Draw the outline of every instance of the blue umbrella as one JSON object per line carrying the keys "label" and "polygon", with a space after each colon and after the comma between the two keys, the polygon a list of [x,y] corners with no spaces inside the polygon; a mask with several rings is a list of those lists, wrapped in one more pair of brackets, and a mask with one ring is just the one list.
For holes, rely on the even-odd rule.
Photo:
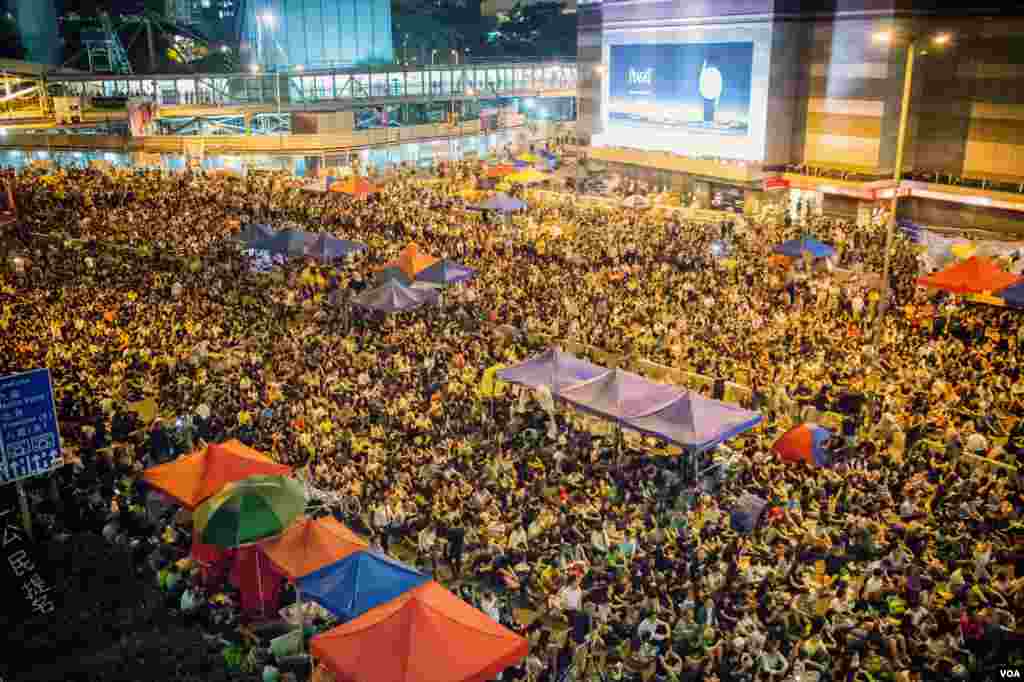
{"label": "blue umbrella", "polygon": [[1019,308],[1024,308],[1024,281],[1004,289],[995,294],[998,297],[1002,298],[1008,306]]}
{"label": "blue umbrella", "polygon": [[318,236],[306,249],[306,254],[322,261],[328,261],[346,257],[350,254],[367,250],[367,246],[358,242],[342,239],[323,233]]}
{"label": "blue umbrella", "polygon": [[790,240],[776,246],[774,250],[776,252],[792,258],[800,258],[804,252],[808,252],[814,259],[832,256],[835,254],[835,249],[830,246],[811,237],[805,237],[801,239]]}
{"label": "blue umbrella", "polygon": [[245,243],[245,248],[260,251],[266,251],[273,255],[282,255],[292,257],[301,257],[305,255],[307,247],[313,236],[312,234],[301,230],[286,229],[270,237]]}
{"label": "blue umbrella", "polygon": [[331,613],[346,621],[356,618],[377,606],[386,603],[427,582],[429,578],[416,570],[380,553],[365,551],[359,551],[298,579],[297,586],[303,596],[307,596]]}
{"label": "blue umbrella", "polygon": [[527,208],[526,202],[500,193],[478,205],[477,208],[484,210],[492,210],[505,213],[517,211]]}
{"label": "blue umbrella", "polygon": [[460,264],[446,259],[441,259],[418,273],[415,280],[440,285],[453,284],[475,277],[476,271]]}

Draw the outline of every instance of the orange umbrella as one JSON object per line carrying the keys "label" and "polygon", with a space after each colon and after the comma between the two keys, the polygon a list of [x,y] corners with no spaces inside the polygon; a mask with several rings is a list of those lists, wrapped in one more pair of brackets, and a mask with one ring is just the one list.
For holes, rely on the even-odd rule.
{"label": "orange umbrella", "polygon": [[768,263],[771,265],[785,268],[789,267],[792,261],[790,257],[780,254],[774,254],[768,257]]}
{"label": "orange umbrella", "polygon": [[401,269],[410,279],[414,279],[419,272],[440,260],[419,250],[418,244],[410,243],[400,254],[396,260],[385,264],[381,269],[385,269],[389,267],[396,267]]}
{"label": "orange umbrella", "polygon": [[351,176],[343,180],[336,181],[330,185],[329,191],[344,193],[360,198],[364,198],[369,195],[379,191],[377,187],[366,179],[359,176]]}
{"label": "orange umbrella", "polygon": [[507,164],[498,164],[500,165],[491,166],[486,169],[486,175],[490,178],[496,178],[503,177],[514,174],[519,171],[515,167]]}
{"label": "orange umbrella", "polygon": [[483,682],[493,679],[499,672],[523,659],[528,653],[528,642],[463,601],[432,580],[336,628],[311,638],[311,653],[342,680],[349,682]]}
{"label": "orange umbrella", "polygon": [[324,517],[317,519],[300,518],[280,535],[265,541],[262,545],[262,551],[288,578],[295,580],[342,559],[355,552],[368,549],[368,543],[344,525],[332,517]]}
{"label": "orange umbrella", "polygon": [[217,493],[228,483],[241,480],[253,475],[287,475],[291,473],[291,467],[275,462],[265,455],[234,439],[223,443],[210,445],[205,449],[181,457],[171,462],[149,468],[143,473],[143,480],[175,499],[188,509],[194,509],[207,499]]}

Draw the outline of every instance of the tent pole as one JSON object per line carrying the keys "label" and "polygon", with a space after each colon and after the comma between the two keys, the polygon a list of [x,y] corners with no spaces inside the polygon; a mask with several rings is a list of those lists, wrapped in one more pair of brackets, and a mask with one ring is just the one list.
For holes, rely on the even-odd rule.
{"label": "tent pole", "polygon": [[301,590],[297,582],[295,583],[297,612],[299,617],[299,622],[300,630],[302,634],[300,638],[300,654],[305,650],[304,634],[305,628],[305,619],[302,604]]}

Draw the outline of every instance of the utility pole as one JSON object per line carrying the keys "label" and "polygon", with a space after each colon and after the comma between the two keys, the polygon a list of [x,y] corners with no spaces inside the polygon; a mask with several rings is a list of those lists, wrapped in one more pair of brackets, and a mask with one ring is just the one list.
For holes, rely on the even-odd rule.
{"label": "utility pole", "polygon": [[158,69],[154,39],[151,19],[147,17],[145,20],[145,26],[149,58],[149,62],[151,73],[157,73]]}

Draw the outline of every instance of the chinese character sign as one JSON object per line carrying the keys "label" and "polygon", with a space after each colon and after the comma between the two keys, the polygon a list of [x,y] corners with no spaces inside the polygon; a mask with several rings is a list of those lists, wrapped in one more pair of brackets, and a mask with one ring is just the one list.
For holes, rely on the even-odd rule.
{"label": "chinese character sign", "polygon": [[18,514],[14,495],[10,495],[8,500],[0,500],[0,570],[0,586],[4,607],[4,616],[8,623],[50,614],[55,611],[55,593],[52,573],[49,566],[30,543],[18,521]]}
{"label": "chinese character sign", "polygon": [[46,472],[62,465],[59,430],[56,415],[50,374],[48,369],[39,369],[0,378],[0,485]]}

